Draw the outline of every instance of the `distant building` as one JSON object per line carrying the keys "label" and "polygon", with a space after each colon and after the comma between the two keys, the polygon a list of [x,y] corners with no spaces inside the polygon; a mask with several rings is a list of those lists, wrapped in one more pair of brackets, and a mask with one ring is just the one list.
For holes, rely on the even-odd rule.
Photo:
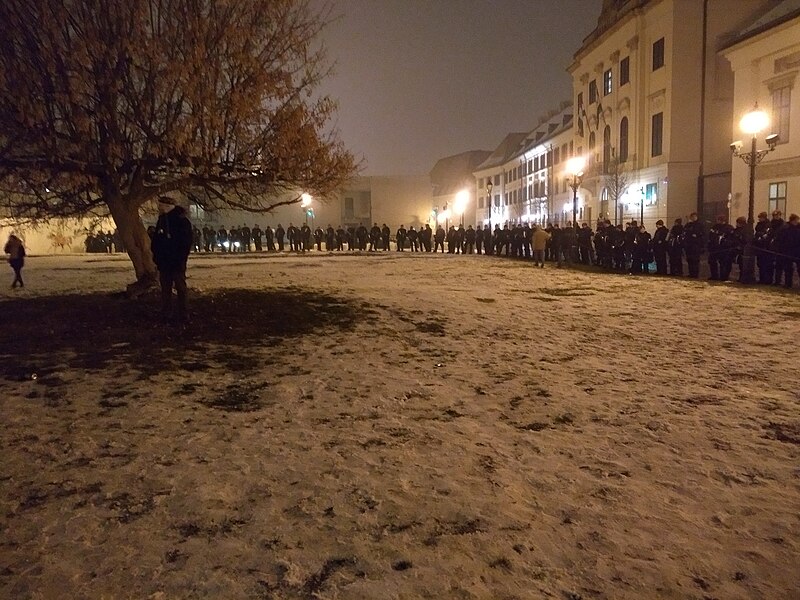
{"label": "distant building", "polygon": [[[492,228],[498,224],[530,222],[544,224],[548,222],[562,222],[565,217],[563,209],[566,200],[571,197],[560,174],[564,163],[575,154],[572,128],[573,122],[573,111],[571,102],[566,101],[558,108],[540,118],[535,128],[528,133],[509,133],[496,149],[475,171],[477,202],[477,221],[480,226],[491,223]],[[581,203],[580,218],[590,219],[590,212],[585,212]]]}
{"label": "distant building", "polygon": [[274,228],[280,223],[285,229],[291,222],[297,226],[307,222],[312,228],[332,226],[355,227],[361,224],[369,227],[376,222],[381,226],[384,222],[391,227],[393,232],[401,224],[419,226],[431,221],[431,185],[428,175],[414,176],[380,176],[358,177],[337,193],[326,199],[309,197],[306,202],[282,206],[268,213],[255,213],[243,211],[225,210],[209,212],[189,202],[189,217],[199,227],[208,226],[217,229],[222,226],[229,228],[246,224],[250,227],[257,223],[262,229],[268,225]]}
{"label": "distant building", "polygon": [[[784,0],[765,11],[741,29],[721,53],[731,64],[734,76],[733,126],[729,140],[743,140],[743,152],[749,150],[749,141],[739,128],[739,121],[743,115],[752,110],[755,104],[770,115],[770,124],[767,130],[758,135],[758,149],[766,148],[764,136],[775,132],[780,136],[775,151],[767,154],[756,170],[754,212],[781,210],[785,218],[792,213],[800,214],[800,93],[797,89],[800,70],[800,0]],[[731,213],[733,217],[747,216],[749,199],[749,167],[737,157],[732,157]]]}
{"label": "distant building", "polygon": [[[575,115],[574,141],[578,153],[583,153],[589,162],[581,192],[593,215],[620,221],[643,216],[646,226],[652,231],[658,218],[669,222],[699,209],[709,218],[725,208],[731,188],[730,125],[733,118],[733,77],[729,64],[716,55],[729,38],[764,8],[775,4],[774,0],[605,0],[596,28],[585,40],[567,71],[573,76]],[[627,184],[616,199],[609,196],[609,178],[616,171],[624,173]]]}
{"label": "distant building", "polygon": [[477,201],[483,198],[476,194],[475,178],[472,172],[491,155],[491,151],[479,150],[474,150],[447,157],[439,160],[429,174],[432,191],[432,212],[435,220],[444,225],[462,223],[476,225]]}

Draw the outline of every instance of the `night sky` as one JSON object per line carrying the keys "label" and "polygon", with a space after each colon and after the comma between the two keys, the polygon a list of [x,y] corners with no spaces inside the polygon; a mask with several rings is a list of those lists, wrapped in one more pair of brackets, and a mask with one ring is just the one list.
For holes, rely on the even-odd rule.
{"label": "night sky", "polygon": [[425,174],[439,158],[473,149],[493,150],[508,132],[532,130],[539,116],[571,96],[571,80],[566,70],[576,49],[595,26],[603,0],[334,0],[334,13],[341,16],[322,35],[331,61],[335,61],[335,72],[323,85],[322,90],[340,101],[337,126],[345,145],[365,161],[364,175]]}

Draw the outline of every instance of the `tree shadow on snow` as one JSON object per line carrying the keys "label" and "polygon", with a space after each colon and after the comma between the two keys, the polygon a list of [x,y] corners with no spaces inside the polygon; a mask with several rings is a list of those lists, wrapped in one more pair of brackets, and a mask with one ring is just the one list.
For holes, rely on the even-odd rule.
{"label": "tree shadow on snow", "polygon": [[80,294],[13,300],[0,303],[3,319],[0,335],[0,380],[26,380],[32,378],[57,379],[56,371],[65,367],[88,369],[103,369],[120,364],[137,369],[146,375],[173,370],[203,371],[211,368],[211,364],[221,364],[229,370],[248,370],[264,364],[263,356],[257,360],[252,350],[274,346],[278,352],[287,350],[280,345],[288,338],[328,333],[334,330],[349,330],[372,312],[365,305],[309,290],[293,289],[269,290],[230,289],[211,292],[190,291],[189,304],[191,323],[183,328],[164,323],[160,317],[160,299],[157,292],[135,300],[107,294]]}

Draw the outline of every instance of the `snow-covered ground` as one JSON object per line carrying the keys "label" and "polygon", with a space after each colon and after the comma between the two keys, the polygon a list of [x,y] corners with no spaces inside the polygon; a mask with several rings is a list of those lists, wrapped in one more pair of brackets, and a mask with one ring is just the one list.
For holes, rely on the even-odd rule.
{"label": "snow-covered ground", "polygon": [[158,324],[155,298],[133,303],[111,295],[130,281],[132,269],[124,256],[33,257],[27,261],[25,291],[0,290],[2,396],[0,400],[0,598],[341,598],[773,599],[800,598],[800,296],[795,292],[684,280],[597,274],[545,268],[507,259],[400,253],[338,256],[316,253],[308,256],[192,256],[189,271],[194,319],[186,333]]}

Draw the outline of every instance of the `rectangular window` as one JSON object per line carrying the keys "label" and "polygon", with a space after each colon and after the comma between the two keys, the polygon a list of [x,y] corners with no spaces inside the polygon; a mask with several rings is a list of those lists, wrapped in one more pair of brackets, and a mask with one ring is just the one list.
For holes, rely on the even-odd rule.
{"label": "rectangular window", "polygon": [[663,151],[663,113],[657,113],[652,116],[651,147],[651,156],[654,157],[661,156]]}
{"label": "rectangular window", "polygon": [[620,64],[619,85],[622,86],[630,82],[630,57],[626,57],[621,60]]}
{"label": "rectangular window", "polygon": [[484,208],[484,198],[483,196],[479,196],[478,199],[478,208],[480,209]]}
{"label": "rectangular window", "polygon": [[500,185],[500,174],[496,174],[494,177],[494,185]]}
{"label": "rectangular window", "polygon": [[538,171],[540,169],[539,162],[539,158],[538,156],[534,158],[534,171]]}
{"label": "rectangular window", "polygon": [[560,161],[560,151],[559,147],[554,149],[553,158],[553,164],[558,164]]}
{"label": "rectangular window", "polygon": [[665,64],[665,41],[663,37],[654,43],[652,49],[652,70],[654,71],[664,66]]}
{"label": "rectangular window", "polygon": [[354,199],[351,197],[346,197],[345,200],[345,205],[344,209],[345,215],[345,219],[354,219]]}
{"label": "rectangular window", "polygon": [[769,183],[769,211],[770,215],[773,211],[777,210],[781,211],[782,215],[786,216],[786,204],[787,200],[786,196],[787,192],[787,182],[782,182]]}
{"label": "rectangular window", "polygon": [[494,201],[495,207],[499,208],[500,206],[500,195],[498,194],[496,194],[494,198]]}
{"label": "rectangular window", "polygon": [[534,162],[532,159],[528,161],[528,172],[530,175],[533,171],[533,168]]}
{"label": "rectangular window", "polygon": [[589,103],[590,105],[597,102],[598,98],[598,93],[596,80],[592,80],[589,85]]}
{"label": "rectangular window", "polygon": [[646,184],[645,191],[645,206],[653,206],[657,204],[657,183],[650,183]]}
{"label": "rectangular window", "polygon": [[577,96],[577,105],[578,109],[584,108],[583,107],[583,94],[581,91]]}
{"label": "rectangular window", "polygon": [[778,143],[787,143],[789,140],[789,127],[791,94],[791,86],[786,86],[772,90],[772,98],[773,108],[772,112],[773,124],[771,133],[777,133],[779,137]]}
{"label": "rectangular window", "polygon": [[603,79],[603,92],[604,96],[610,95],[613,90],[612,69],[609,69],[604,72]]}

